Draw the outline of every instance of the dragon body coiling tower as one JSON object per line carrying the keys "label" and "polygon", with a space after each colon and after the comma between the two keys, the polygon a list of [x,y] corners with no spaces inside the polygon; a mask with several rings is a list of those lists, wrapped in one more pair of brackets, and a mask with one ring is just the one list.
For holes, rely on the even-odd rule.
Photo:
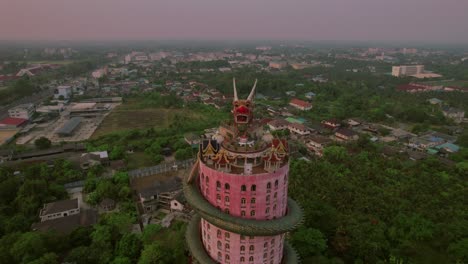
{"label": "dragon body coiling tower", "polygon": [[238,100],[235,80],[233,80],[234,90],[233,111],[233,120],[220,126],[217,134],[201,143],[196,163],[184,183],[184,192],[187,200],[197,213],[189,225],[186,238],[192,257],[192,261],[198,263],[232,263],[264,264],[295,263],[299,261],[294,250],[285,241],[286,233],[296,228],[301,222],[303,217],[301,208],[287,196],[289,169],[289,159],[288,144],[286,140],[273,137],[269,132],[264,130],[262,124],[253,118],[253,112],[256,81],[247,100]]}

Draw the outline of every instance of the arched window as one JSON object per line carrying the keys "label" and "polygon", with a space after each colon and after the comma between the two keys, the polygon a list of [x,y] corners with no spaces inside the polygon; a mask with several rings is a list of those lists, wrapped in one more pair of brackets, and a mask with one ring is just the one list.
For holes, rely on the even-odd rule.
{"label": "arched window", "polygon": [[228,250],[230,249],[230,246],[227,242],[225,245],[225,249]]}
{"label": "arched window", "polygon": [[225,190],[230,190],[230,186],[227,182],[225,185]]}
{"label": "arched window", "polygon": [[221,195],[219,194],[217,194],[216,197],[217,200],[221,200]]}
{"label": "arched window", "polygon": [[240,248],[240,251],[243,252],[245,251],[245,246],[242,245]]}
{"label": "arched window", "polygon": [[274,184],[276,189],[278,186],[278,182],[279,184],[278,180],[277,181],[276,179]]}
{"label": "arched window", "polygon": [[230,256],[228,255],[226,255],[225,258],[228,262],[230,260]]}
{"label": "arched window", "polygon": [[240,260],[240,262],[245,262],[245,258],[243,257],[241,257]]}
{"label": "arched window", "polygon": [[256,200],[256,198],[251,198],[251,204],[255,204]]}
{"label": "arched window", "polygon": [[246,204],[246,199],[245,198],[241,198],[241,204]]}
{"label": "arched window", "polygon": [[225,238],[230,238],[230,233],[229,232],[225,232]]}
{"label": "arched window", "polygon": [[246,185],[242,185],[241,187],[241,191],[244,192],[246,191]]}
{"label": "arched window", "polygon": [[225,202],[229,202],[230,201],[229,196],[225,196]]}
{"label": "arched window", "polygon": [[275,191],[274,195],[274,198],[277,198],[277,193]]}
{"label": "arched window", "polygon": [[207,223],[207,228],[210,229],[210,225],[211,224]]}
{"label": "arched window", "polygon": [[275,239],[273,239],[275,238],[271,239],[271,245],[274,245],[275,243]]}
{"label": "arched window", "polygon": [[271,189],[271,182],[268,182],[267,185],[267,189]]}
{"label": "arched window", "polygon": [[222,249],[222,243],[219,241],[217,241],[217,247],[218,249]]}
{"label": "arched window", "polygon": [[268,242],[265,242],[264,244],[264,248],[267,248],[268,246]]}
{"label": "arched window", "polygon": [[267,214],[270,212],[270,208],[268,206],[265,211],[266,215]]}
{"label": "arched window", "polygon": [[250,256],[249,259],[250,262],[253,262],[254,259],[253,256]]}
{"label": "arched window", "polygon": [[255,210],[252,210],[250,213],[251,216],[255,216]]}
{"label": "arched window", "polygon": [[218,252],[218,260],[221,261],[222,259],[222,253],[220,252]]}
{"label": "arched window", "polygon": [[[221,231],[222,230],[217,230],[217,237],[220,238],[222,234]],[[219,240],[218,243],[220,243]]]}
{"label": "arched window", "polygon": [[267,256],[267,253],[264,253],[263,255],[263,259],[264,257],[266,260]]}
{"label": "arched window", "polygon": [[273,207],[273,211],[276,211],[276,203]]}
{"label": "arched window", "polygon": [[218,180],[216,183],[216,189],[219,190],[221,189],[221,184]]}
{"label": "arched window", "polygon": [[266,202],[269,202],[270,200],[270,195],[267,195],[266,198]]}
{"label": "arched window", "polygon": [[256,191],[256,185],[255,184],[251,186],[251,190],[252,192]]}
{"label": "arched window", "polygon": [[241,216],[245,216],[245,211],[241,211]]}
{"label": "arched window", "polygon": [[250,251],[254,251],[254,245],[250,245],[249,250]]}
{"label": "arched window", "polygon": [[272,249],[270,253],[270,255],[274,255],[274,249]]}

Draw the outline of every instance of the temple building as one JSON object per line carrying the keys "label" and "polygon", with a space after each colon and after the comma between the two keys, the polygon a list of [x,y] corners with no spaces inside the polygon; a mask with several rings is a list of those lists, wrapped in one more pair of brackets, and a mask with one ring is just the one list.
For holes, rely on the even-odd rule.
{"label": "temple building", "polygon": [[275,264],[284,263],[298,263],[298,257],[295,251],[285,240],[286,233],[295,229],[303,220],[303,213],[298,204],[288,197],[289,156],[288,143],[285,139],[273,137],[253,116],[256,81],[247,99],[241,101],[237,95],[236,83],[234,78],[233,120],[221,125],[216,133],[211,139],[203,140],[200,144],[197,161],[184,182],[184,193],[187,201],[197,213],[190,222],[186,236],[193,263],[246,263],[250,264],[257,263]]}

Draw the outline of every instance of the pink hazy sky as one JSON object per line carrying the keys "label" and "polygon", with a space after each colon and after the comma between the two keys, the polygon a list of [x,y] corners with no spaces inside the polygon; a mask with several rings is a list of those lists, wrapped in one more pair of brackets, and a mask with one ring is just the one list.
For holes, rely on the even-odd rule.
{"label": "pink hazy sky", "polygon": [[263,39],[276,40],[335,40],[408,41],[468,43],[468,0],[97,0],[0,0],[0,40],[168,40],[172,39],[259,40]]}

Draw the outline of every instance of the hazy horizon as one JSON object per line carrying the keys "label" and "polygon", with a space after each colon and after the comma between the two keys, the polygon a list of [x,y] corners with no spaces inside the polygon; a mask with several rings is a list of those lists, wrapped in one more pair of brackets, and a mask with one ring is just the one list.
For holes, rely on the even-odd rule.
{"label": "hazy horizon", "polygon": [[208,40],[223,41],[306,41],[319,42],[328,41],[359,42],[425,43],[460,44],[468,43],[468,37],[466,33],[468,1],[458,0],[396,0],[392,1],[374,0],[322,0],[310,1],[300,0],[286,1],[264,0],[251,1],[187,0],[165,0],[161,1],[141,0],[128,1],[122,0],[82,0],[78,1],[46,0],[4,1],[0,2],[0,41],[102,41],[185,40],[204,41]]}

